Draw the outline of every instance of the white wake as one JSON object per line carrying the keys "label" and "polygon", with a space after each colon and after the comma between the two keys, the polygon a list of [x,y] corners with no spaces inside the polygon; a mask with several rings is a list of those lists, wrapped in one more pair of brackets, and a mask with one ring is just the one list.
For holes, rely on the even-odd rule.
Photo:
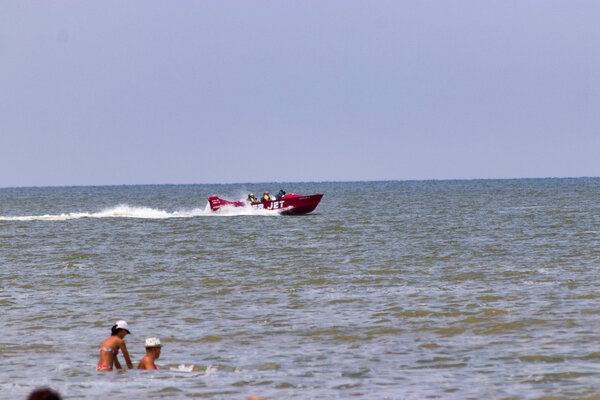
{"label": "white wake", "polygon": [[4,216],[0,215],[0,221],[33,221],[37,220],[46,221],[61,221],[88,218],[123,218],[156,219],[184,218],[205,217],[234,216],[243,215],[278,215],[270,211],[255,209],[249,206],[245,207],[224,207],[216,212],[212,212],[208,203],[205,208],[197,208],[189,210],[175,211],[168,211],[146,207],[132,206],[124,204],[97,212],[90,213],[84,212],[74,212],[58,214],[31,215],[17,216]]}

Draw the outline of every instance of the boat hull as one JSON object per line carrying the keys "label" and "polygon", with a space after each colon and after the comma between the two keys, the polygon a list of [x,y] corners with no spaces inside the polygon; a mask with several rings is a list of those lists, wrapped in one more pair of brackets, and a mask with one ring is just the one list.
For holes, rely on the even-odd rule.
{"label": "boat hull", "polygon": [[283,215],[298,215],[310,213],[316,208],[324,194],[318,194],[303,196],[302,195],[290,194],[278,200],[274,200],[254,203],[248,203],[243,201],[233,202],[221,199],[217,196],[213,196],[208,198],[210,206],[212,211],[216,211],[225,206],[236,207],[249,205],[254,208],[261,210],[265,210],[277,212]]}

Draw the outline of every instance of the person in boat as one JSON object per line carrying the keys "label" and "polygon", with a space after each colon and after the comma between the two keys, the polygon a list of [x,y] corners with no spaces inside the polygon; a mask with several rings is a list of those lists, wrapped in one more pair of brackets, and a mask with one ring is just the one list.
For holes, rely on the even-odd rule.
{"label": "person in boat", "polygon": [[261,200],[262,202],[266,202],[271,201],[271,199],[269,195],[269,193],[267,190],[266,193],[265,191]]}
{"label": "person in boat", "polygon": [[159,338],[155,337],[151,337],[146,339],[145,344],[146,354],[141,360],[138,367],[140,369],[152,370],[161,369],[154,363],[160,356],[162,346]]}
{"label": "person in boat", "polygon": [[285,191],[281,189],[276,196],[276,199],[279,200],[284,196],[285,196],[286,192]]}
{"label": "person in boat", "polygon": [[127,322],[119,319],[111,329],[111,336],[104,340],[101,345],[99,361],[96,370],[99,371],[111,371],[115,365],[116,369],[121,369],[121,365],[117,358],[120,349],[121,350],[128,368],[132,369],[133,367],[131,360],[128,353],[126,345],[123,338],[130,333]]}
{"label": "person in boat", "polygon": [[253,193],[250,193],[248,196],[248,201],[251,203],[255,203],[259,201],[255,198],[255,197]]}

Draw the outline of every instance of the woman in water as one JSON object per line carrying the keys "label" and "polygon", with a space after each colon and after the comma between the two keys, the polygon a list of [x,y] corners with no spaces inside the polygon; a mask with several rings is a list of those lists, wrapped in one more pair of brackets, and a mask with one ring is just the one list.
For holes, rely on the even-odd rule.
{"label": "woman in water", "polygon": [[96,370],[105,370],[112,371],[113,365],[118,369],[122,369],[117,357],[120,348],[128,368],[132,369],[133,367],[132,363],[127,350],[126,345],[123,339],[126,335],[130,333],[127,322],[123,320],[119,320],[111,329],[111,336],[104,340],[101,345],[99,362]]}

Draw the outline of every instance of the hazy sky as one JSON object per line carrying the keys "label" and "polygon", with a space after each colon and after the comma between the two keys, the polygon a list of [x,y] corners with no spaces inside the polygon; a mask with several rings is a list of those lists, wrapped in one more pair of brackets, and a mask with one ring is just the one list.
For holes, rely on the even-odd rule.
{"label": "hazy sky", "polygon": [[327,181],[600,176],[600,1],[502,0],[378,1],[374,0],[216,1],[23,1],[1,0],[0,9],[0,187],[19,186],[175,183],[219,183],[281,181]]}

